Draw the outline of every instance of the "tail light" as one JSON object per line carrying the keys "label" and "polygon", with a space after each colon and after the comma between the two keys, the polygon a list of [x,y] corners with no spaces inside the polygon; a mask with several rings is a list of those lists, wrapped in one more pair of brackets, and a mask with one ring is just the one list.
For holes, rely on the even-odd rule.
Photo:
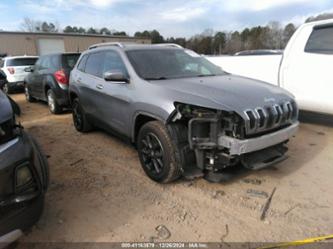
{"label": "tail light", "polygon": [[7,68],[10,74],[15,74],[15,69],[13,68]]}
{"label": "tail light", "polygon": [[54,75],[55,78],[58,84],[63,85],[67,85],[69,84],[69,80],[65,73],[63,69],[60,70],[55,72]]}

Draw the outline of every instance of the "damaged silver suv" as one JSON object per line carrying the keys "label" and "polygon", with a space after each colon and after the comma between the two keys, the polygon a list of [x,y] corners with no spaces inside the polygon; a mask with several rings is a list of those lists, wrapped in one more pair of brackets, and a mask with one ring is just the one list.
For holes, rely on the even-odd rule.
{"label": "damaged silver suv", "polygon": [[255,80],[229,74],[196,53],[174,44],[142,45],[115,43],[105,43],[92,46],[82,54],[70,77],[70,95],[73,111],[73,120],[76,129],[82,133],[97,127],[129,139],[136,145],[142,166],[147,175],[155,181],[164,183],[173,181],[181,176],[222,174],[228,168],[239,164],[251,169],[259,169],[286,159],[286,143],[296,133],[298,126],[298,109],[293,96],[283,89]]}

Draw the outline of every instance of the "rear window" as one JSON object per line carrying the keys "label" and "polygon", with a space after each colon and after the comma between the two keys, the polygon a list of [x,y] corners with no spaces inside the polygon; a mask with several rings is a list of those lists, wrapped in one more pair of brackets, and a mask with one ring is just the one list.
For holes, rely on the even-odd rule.
{"label": "rear window", "polygon": [[6,66],[29,66],[34,65],[38,58],[17,58],[15,59],[8,59],[6,62]]}
{"label": "rear window", "polygon": [[63,55],[63,66],[64,68],[68,68],[73,69],[77,61],[80,56],[80,54],[65,54],[67,55]]}
{"label": "rear window", "polygon": [[318,28],[315,28],[312,32],[309,38],[305,48],[305,52],[315,53],[326,54],[333,54],[333,27],[322,27]]}

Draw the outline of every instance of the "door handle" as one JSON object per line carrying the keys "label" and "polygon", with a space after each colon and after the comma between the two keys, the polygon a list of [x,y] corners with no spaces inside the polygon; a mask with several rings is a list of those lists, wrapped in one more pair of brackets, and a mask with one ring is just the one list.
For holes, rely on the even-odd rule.
{"label": "door handle", "polygon": [[82,79],[80,78],[78,78],[77,81],[78,83],[82,83]]}
{"label": "door handle", "polygon": [[96,84],[96,88],[101,90],[102,88],[103,90],[103,85],[102,84],[98,84],[97,86]]}

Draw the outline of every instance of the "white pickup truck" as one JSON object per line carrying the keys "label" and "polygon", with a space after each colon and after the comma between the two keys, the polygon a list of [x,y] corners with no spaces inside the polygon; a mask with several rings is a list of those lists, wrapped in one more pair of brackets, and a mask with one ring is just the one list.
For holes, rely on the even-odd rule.
{"label": "white pickup truck", "polygon": [[329,114],[333,114],[333,19],[318,21],[304,24],[300,26],[291,38],[286,47],[282,55],[261,55],[239,56],[208,56],[207,59],[221,67],[226,71],[235,74],[268,82],[286,89],[295,95],[300,108],[304,110]]}

